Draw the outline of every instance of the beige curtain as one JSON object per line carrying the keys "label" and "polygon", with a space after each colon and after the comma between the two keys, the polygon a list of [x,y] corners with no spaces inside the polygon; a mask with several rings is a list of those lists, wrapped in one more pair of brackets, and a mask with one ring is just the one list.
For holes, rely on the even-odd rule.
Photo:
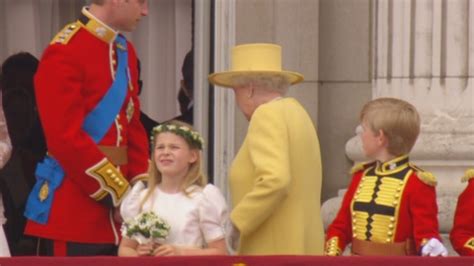
{"label": "beige curtain", "polygon": [[[153,118],[159,121],[167,120],[179,114],[176,98],[181,77],[181,64],[186,53],[191,47],[191,32],[192,28],[191,21],[192,10],[191,6],[192,0],[149,0],[149,16],[143,19],[137,30],[132,34],[127,34],[135,46],[142,63],[142,78],[145,83],[141,97],[142,101],[142,109]],[[81,8],[86,4],[87,0],[0,0],[0,61],[2,62],[10,55],[22,51],[26,51],[40,58],[43,51],[53,37],[66,23],[74,21],[80,13]]]}

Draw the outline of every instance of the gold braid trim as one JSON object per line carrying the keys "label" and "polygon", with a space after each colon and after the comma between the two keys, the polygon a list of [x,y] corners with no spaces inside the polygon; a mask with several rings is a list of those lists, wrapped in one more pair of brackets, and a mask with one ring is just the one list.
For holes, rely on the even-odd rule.
{"label": "gold braid trim", "polygon": [[339,247],[339,238],[335,236],[336,237],[331,237],[330,239],[326,241],[325,254],[325,255],[330,256],[340,256],[341,254],[341,250]]}
{"label": "gold braid trim", "polygon": [[465,170],[467,171],[465,173],[461,180],[463,181],[461,182],[466,182],[473,178],[474,178],[474,168],[472,169]]}

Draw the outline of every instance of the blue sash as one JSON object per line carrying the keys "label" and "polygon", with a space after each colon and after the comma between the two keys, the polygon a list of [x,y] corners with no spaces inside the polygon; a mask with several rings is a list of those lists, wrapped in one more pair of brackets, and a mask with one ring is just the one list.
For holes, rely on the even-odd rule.
{"label": "blue sash", "polygon": [[[115,79],[113,83],[101,100],[91,112],[86,117],[81,128],[93,139],[95,143],[99,143],[111,127],[125,100],[128,86],[128,71],[127,73],[128,60],[127,43],[125,37],[118,35],[115,41],[117,46],[117,58],[118,64]],[[28,198],[24,215],[29,219],[42,224],[46,224],[48,219],[53,200],[54,192],[62,183],[65,173],[58,161],[50,156],[46,156],[42,162],[38,163],[35,174],[37,180]]]}

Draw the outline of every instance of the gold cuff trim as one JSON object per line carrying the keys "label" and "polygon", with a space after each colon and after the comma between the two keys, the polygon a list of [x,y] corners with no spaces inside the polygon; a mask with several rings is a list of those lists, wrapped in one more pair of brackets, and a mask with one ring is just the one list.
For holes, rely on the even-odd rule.
{"label": "gold cuff trim", "polygon": [[92,177],[98,181],[101,189],[91,195],[91,197],[97,200],[104,198],[107,193],[111,195],[113,202],[114,206],[118,206],[126,192],[129,190],[129,183],[123,176],[117,168],[113,166],[113,164],[105,158],[98,163],[90,168],[86,170],[86,174]]}
{"label": "gold cuff trim", "polygon": [[142,173],[144,174],[140,174],[136,176],[131,179],[130,183],[133,185],[137,182],[140,181],[147,181],[148,177],[148,173]]}
{"label": "gold cuff trim", "polygon": [[108,195],[107,191],[100,189],[93,194],[91,196],[94,200],[99,201],[106,197]]}
{"label": "gold cuff trim", "polygon": [[465,248],[470,248],[468,249],[474,250],[474,237],[470,237],[472,238],[468,239],[464,245]]}
{"label": "gold cuff trim", "polygon": [[339,247],[339,238],[337,237],[331,237],[330,239],[326,241],[325,255],[330,256],[337,256],[341,255],[341,250]]}

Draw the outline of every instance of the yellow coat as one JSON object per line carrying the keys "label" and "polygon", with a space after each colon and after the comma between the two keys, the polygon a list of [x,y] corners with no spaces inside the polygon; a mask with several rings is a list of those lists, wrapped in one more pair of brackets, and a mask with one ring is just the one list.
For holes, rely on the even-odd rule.
{"label": "yellow coat", "polygon": [[239,230],[241,235],[238,253],[243,255],[282,254],[323,255],[324,234],[320,212],[320,200],[322,176],[319,141],[313,124],[309,116],[299,102],[292,98],[283,98],[259,106],[252,115],[246,137],[232,164],[229,177],[233,208],[230,219]]}

